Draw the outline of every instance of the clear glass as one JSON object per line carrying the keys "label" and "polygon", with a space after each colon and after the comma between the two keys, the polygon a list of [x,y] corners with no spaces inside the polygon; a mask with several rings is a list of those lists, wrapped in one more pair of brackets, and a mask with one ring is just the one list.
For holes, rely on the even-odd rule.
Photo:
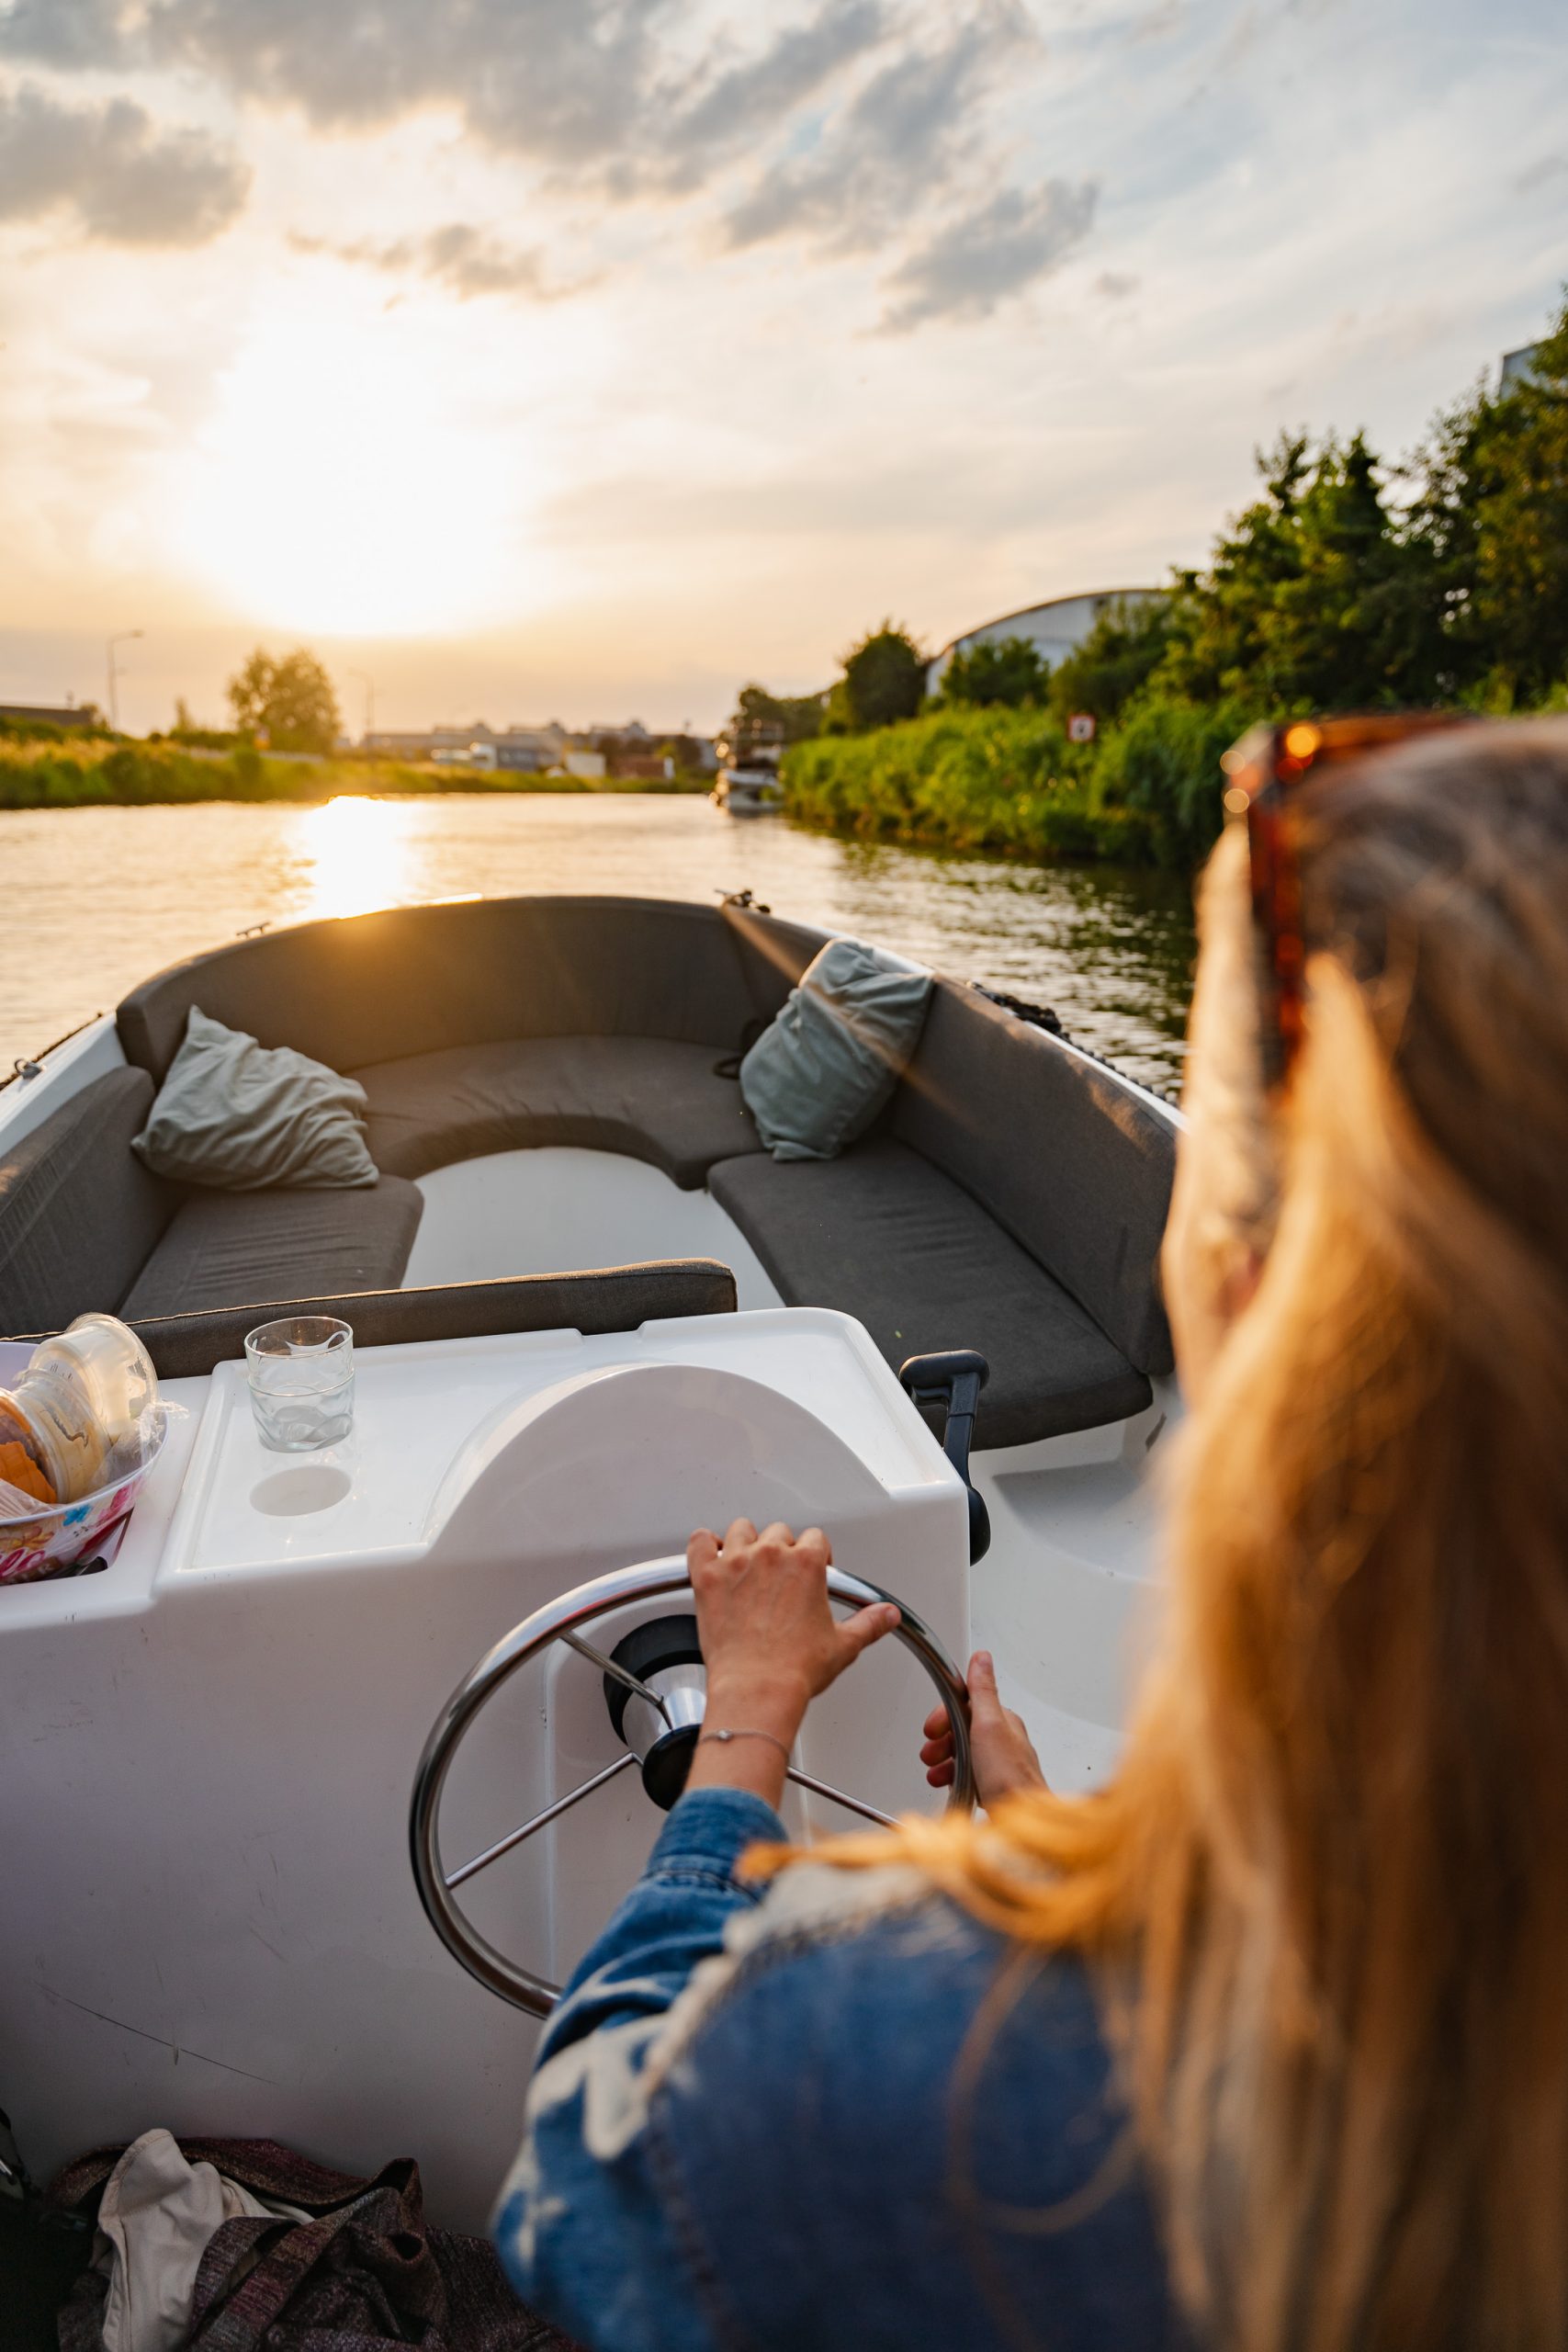
{"label": "clear glass", "polygon": [[303,1453],[333,1445],[346,1438],[353,1425],[354,1392],[353,1332],[347,1323],[326,1317],[293,1317],[267,1323],[248,1333],[244,1343],[253,1414],[264,1446],[283,1453]]}

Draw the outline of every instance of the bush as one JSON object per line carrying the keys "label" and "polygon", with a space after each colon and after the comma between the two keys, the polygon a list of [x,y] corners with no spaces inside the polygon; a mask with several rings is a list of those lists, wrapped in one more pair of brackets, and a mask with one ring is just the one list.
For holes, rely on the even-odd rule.
{"label": "bush", "polygon": [[803,821],[852,835],[965,850],[988,850],[1037,860],[1093,858],[1190,868],[1202,856],[1217,832],[1221,810],[1221,754],[1258,714],[1235,702],[1208,707],[1143,699],[1129,706],[1124,725],[1108,729],[1093,746],[1070,744],[1059,719],[1048,711],[996,707],[937,711],[894,728],[856,737],[818,739],[790,750],[782,768],[788,813]]}
{"label": "bush", "polygon": [[[1083,748],[1069,745],[1059,723],[1048,713],[988,707],[932,713],[890,729],[857,737],[819,739],[789,751],[783,767],[787,808],[795,817],[861,836],[972,849],[991,848],[1027,857],[1091,856],[1100,854]],[[1110,828],[1123,845],[1143,829],[1122,811]]]}
{"label": "bush", "polygon": [[1232,699],[1207,706],[1149,695],[1132,701],[1120,725],[1108,729],[1098,743],[1093,774],[1094,803],[1103,820],[1119,813],[1138,820],[1156,863],[1184,869],[1197,865],[1217,836],[1221,821],[1221,756],[1260,715],[1256,707]]}

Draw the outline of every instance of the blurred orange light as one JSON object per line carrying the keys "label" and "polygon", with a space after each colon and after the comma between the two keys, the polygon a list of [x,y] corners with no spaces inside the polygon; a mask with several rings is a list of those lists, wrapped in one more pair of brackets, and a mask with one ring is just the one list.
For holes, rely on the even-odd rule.
{"label": "blurred orange light", "polygon": [[1319,747],[1322,740],[1320,730],[1315,725],[1298,723],[1288,728],[1284,739],[1284,749],[1297,759],[1304,760],[1311,757]]}

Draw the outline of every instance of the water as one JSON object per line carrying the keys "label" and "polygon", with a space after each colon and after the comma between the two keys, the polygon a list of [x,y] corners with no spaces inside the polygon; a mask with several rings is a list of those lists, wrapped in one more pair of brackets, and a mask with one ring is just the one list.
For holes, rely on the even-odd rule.
{"label": "water", "polygon": [[5,983],[0,994],[0,1070],[105,1010],[152,972],[258,923],[344,915],[434,898],[536,891],[622,893],[702,899],[748,886],[777,913],[864,935],[964,978],[1055,1009],[1073,1035],[1156,1089],[1179,1088],[1193,949],[1190,889],[1176,877],[1083,867],[1045,868],[839,842],[775,820],[728,820],[699,797],[468,794],[379,800],[344,797],[313,808],[276,804],[0,812],[0,882],[5,910]]}

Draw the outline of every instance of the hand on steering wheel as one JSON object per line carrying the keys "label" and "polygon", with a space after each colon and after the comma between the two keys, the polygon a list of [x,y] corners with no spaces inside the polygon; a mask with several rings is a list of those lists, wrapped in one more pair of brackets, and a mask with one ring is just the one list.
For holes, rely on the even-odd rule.
{"label": "hand on steering wheel", "polygon": [[[970,1750],[977,1800],[987,1812],[1010,1795],[1046,1789],[1047,1781],[1021,1715],[1002,1706],[993,1660],[988,1651],[977,1651],[971,1659],[966,1680],[970,1707]],[[952,1787],[955,1775],[954,1747],[951,1722],[946,1709],[938,1705],[926,1719],[920,1758],[931,1787]]]}
{"label": "hand on steering wheel", "polygon": [[[690,1538],[686,1555],[708,1680],[704,1733],[686,1785],[747,1788],[776,1806],[782,1796],[787,1759],[808,1706],[869,1646],[898,1626],[901,1612],[894,1603],[877,1601],[837,1621],[829,1609],[827,1574],[833,1554],[823,1531],[810,1527],[797,1538],[784,1522],[773,1522],[761,1532],[743,1518],[731,1522],[722,1540],[706,1529]],[[726,1741],[711,1736],[723,1730],[744,1735]]]}

